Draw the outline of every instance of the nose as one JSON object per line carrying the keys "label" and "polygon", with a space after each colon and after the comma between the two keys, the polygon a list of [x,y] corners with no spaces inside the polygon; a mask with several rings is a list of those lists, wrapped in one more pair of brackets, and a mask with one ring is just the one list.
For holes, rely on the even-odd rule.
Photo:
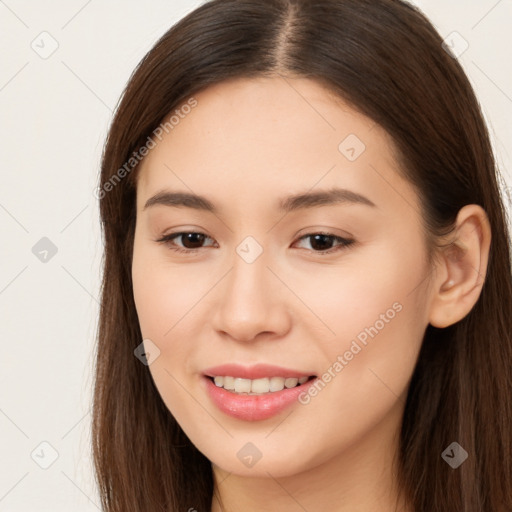
{"label": "nose", "polygon": [[213,323],[214,329],[225,337],[229,337],[237,341],[248,342],[264,337],[270,338],[283,336],[291,329],[290,305],[286,302],[290,299],[289,292],[281,280],[276,277],[275,271],[271,271],[267,266],[267,262],[263,255],[253,262],[249,264],[236,254],[231,270],[218,286]]}

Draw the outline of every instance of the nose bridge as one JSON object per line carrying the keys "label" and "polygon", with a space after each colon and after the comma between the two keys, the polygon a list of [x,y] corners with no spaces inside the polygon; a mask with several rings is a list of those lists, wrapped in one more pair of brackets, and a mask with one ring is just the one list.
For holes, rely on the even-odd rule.
{"label": "nose bridge", "polygon": [[237,249],[237,253],[233,259],[233,266],[227,281],[223,303],[228,306],[232,314],[237,313],[240,318],[256,318],[264,315],[267,308],[270,308],[272,300],[269,292],[272,287],[268,282],[268,278],[270,273],[267,267],[268,263],[266,254],[259,255],[254,261],[245,259],[243,255],[241,257]]}
{"label": "nose bridge", "polygon": [[268,279],[270,272],[266,265],[271,265],[268,247],[264,247],[266,242],[261,235],[256,237],[249,235],[244,237],[236,247],[232,256],[232,270],[228,279],[228,294],[233,296],[239,301],[241,306],[247,301],[255,305],[259,303],[266,288],[267,292],[269,287]]}
{"label": "nose bridge", "polygon": [[[270,273],[267,267],[268,263],[267,255],[262,254],[253,260],[251,259],[245,259],[245,255],[239,256],[243,246],[240,246],[237,250],[237,254],[233,259],[233,268],[229,280],[229,293],[236,297],[238,301],[242,301],[249,300],[250,303],[255,304],[260,301],[262,295],[265,289],[268,291],[268,274]],[[251,248],[247,253],[249,256]]]}
{"label": "nose bridge", "polygon": [[214,326],[218,331],[222,331],[239,340],[249,340],[255,337],[260,332],[269,332],[281,334],[287,329],[289,323],[282,293],[276,288],[283,285],[279,281],[267,267],[271,265],[266,251],[258,249],[252,240],[244,240],[237,248],[232,260],[232,267],[219,291],[221,296],[217,302],[218,307],[215,316]]}

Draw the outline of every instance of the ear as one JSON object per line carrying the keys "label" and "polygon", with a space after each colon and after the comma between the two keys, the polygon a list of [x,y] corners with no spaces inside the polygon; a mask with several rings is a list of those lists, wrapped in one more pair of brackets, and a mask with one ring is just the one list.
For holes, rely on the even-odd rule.
{"label": "ear", "polygon": [[479,298],[486,275],[491,238],[491,230],[487,215],[484,209],[478,205],[472,204],[463,207],[458,213],[454,230],[455,234],[448,246],[442,249],[439,256],[433,286],[431,290],[429,321],[434,327],[444,328],[457,322],[466,316],[471,310]]}

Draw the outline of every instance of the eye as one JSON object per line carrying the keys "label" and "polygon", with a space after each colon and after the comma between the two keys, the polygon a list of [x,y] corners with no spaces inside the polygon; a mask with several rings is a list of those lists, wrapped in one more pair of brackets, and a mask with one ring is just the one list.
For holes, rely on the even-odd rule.
{"label": "eye", "polygon": [[[203,233],[191,231],[192,232],[178,232],[165,235],[155,242],[163,243],[168,246],[171,250],[182,253],[189,253],[194,252],[204,247],[203,243],[207,240],[211,240],[214,244],[210,244],[211,247],[216,245],[212,238]],[[346,239],[330,233],[320,232],[306,234],[299,238],[299,242],[305,240],[310,239],[311,251],[320,254],[328,254],[339,251],[353,244],[356,241],[352,239]],[[181,244],[176,244],[175,240],[181,240]]]}
{"label": "eye", "polygon": [[[206,239],[213,240],[205,234],[200,232],[178,232],[165,235],[155,241],[158,242],[163,243],[173,250],[177,252],[187,253],[192,252],[203,247],[203,244]],[[181,238],[183,246],[177,245],[174,240]]]}
{"label": "eye", "polygon": [[299,242],[305,240],[310,239],[310,245],[313,251],[314,252],[320,254],[327,254],[339,251],[353,244],[356,240],[343,238],[334,234],[322,232],[310,233],[299,238]]}

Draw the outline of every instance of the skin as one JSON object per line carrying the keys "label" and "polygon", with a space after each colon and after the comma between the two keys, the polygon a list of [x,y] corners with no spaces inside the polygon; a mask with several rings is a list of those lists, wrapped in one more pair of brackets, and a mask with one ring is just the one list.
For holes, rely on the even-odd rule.
{"label": "skin", "polygon": [[[162,399],[196,447],[210,459],[225,511],[262,511],[333,510],[341,512],[413,510],[398,498],[392,465],[408,387],[427,324],[445,328],[466,316],[477,300],[485,277],[491,233],[485,212],[477,205],[466,205],[459,213],[453,244],[438,256],[433,269],[426,262],[426,244],[417,192],[398,174],[391,139],[380,127],[328,93],[320,84],[307,78],[233,79],[210,87],[195,95],[198,105],[153,148],[142,163],[137,185],[137,216],[132,269],[134,296],[143,338],[151,340],[161,351],[149,368]],[[401,308],[306,406],[298,403],[268,420],[249,422],[227,416],[216,408],[200,385],[202,369],[227,362],[276,364],[321,376],[346,351],[361,332],[373,325],[397,302]],[[345,187],[370,199],[377,207],[347,202],[301,209],[284,214],[277,207],[278,201],[289,194]],[[186,207],[156,205],[143,209],[148,198],[163,190],[191,192],[207,197],[219,209],[215,214]],[[312,238],[300,238],[320,231],[355,240],[354,244],[323,256]],[[184,237],[174,239],[174,247],[200,247],[186,255],[172,250],[173,245],[156,242],[162,235],[189,230],[207,234],[203,244],[189,245]],[[264,251],[250,264],[236,253],[237,246],[250,234]],[[350,134],[355,134],[367,148],[352,162],[337,147]],[[263,454],[255,465],[247,468],[236,454],[249,441]],[[326,249],[340,247],[337,239],[327,239]],[[219,502],[212,500],[212,512],[220,512]]]}

